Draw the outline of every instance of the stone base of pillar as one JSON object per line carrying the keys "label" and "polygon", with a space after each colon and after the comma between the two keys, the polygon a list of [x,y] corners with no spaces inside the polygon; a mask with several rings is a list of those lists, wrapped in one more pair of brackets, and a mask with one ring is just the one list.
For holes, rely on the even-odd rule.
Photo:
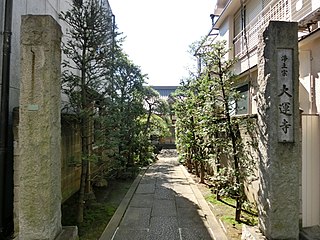
{"label": "stone base of pillar", "polygon": [[57,236],[55,240],[77,240],[79,239],[78,234],[78,230],[77,226],[63,226],[62,229],[61,233]]}
{"label": "stone base of pillar", "polygon": [[[56,240],[79,240],[78,233],[78,227],[76,226],[64,226],[63,225],[62,230],[55,239]],[[18,235],[13,238],[13,240],[21,240]]]}

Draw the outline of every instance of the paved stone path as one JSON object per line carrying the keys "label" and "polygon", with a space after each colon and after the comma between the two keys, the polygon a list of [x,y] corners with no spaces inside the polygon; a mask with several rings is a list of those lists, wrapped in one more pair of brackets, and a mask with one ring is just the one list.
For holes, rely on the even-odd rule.
{"label": "paved stone path", "polygon": [[177,158],[162,158],[149,168],[146,172],[138,177],[133,184],[99,240],[208,240],[212,239],[221,240],[227,239],[222,229],[213,215],[201,193],[184,167],[178,164]]}

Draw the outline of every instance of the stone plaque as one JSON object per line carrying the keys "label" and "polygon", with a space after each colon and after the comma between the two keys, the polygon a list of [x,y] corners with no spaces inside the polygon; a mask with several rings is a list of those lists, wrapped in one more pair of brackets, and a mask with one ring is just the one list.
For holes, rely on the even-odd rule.
{"label": "stone plaque", "polygon": [[294,117],[293,108],[293,104],[294,100],[293,95],[294,88],[293,90],[292,57],[292,49],[277,49],[277,69],[278,87],[277,91],[278,101],[278,142],[293,142],[294,140],[293,132],[294,126],[293,115]]}

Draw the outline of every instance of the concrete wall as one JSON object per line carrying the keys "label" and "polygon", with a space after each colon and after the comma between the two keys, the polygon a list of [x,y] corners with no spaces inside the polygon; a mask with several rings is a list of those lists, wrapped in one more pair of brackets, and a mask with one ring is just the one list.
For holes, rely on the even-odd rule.
{"label": "concrete wall", "polygon": [[257,116],[255,115],[251,115],[250,120],[250,124],[246,125],[244,124],[240,124],[239,129],[240,127],[240,132],[242,141],[245,147],[245,149],[247,156],[250,161],[252,161],[253,167],[253,174],[247,178],[247,180],[245,183],[245,192],[249,202],[254,203],[256,206],[258,199],[259,183],[258,165],[259,161],[257,139],[258,134],[257,129],[258,129],[257,120]]}

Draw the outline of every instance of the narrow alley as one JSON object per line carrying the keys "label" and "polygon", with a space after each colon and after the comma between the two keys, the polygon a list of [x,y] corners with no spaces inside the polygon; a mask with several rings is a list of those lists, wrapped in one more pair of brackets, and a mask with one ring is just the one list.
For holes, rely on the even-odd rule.
{"label": "narrow alley", "polygon": [[99,240],[124,240],[128,239],[133,240],[171,240],[218,239],[220,240],[227,239],[222,229],[213,215],[201,193],[184,167],[178,163],[177,158],[160,158],[156,163],[152,165],[136,179],[110,222]]}

